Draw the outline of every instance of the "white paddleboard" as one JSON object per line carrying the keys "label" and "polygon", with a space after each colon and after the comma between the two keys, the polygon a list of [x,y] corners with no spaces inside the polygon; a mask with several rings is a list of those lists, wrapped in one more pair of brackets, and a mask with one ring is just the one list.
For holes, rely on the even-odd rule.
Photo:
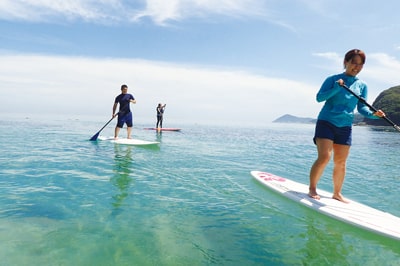
{"label": "white paddleboard", "polygon": [[290,180],[270,173],[257,171],[252,171],[251,174],[253,177],[264,185],[290,199],[300,203],[309,208],[336,219],[353,225],[400,241],[400,218],[389,213],[381,211],[360,203],[347,199],[351,202],[345,203],[332,199],[332,193],[318,189],[317,191],[321,198],[319,201],[308,196],[309,189],[307,185]]}
{"label": "white paddleboard", "polygon": [[98,138],[101,140],[108,140],[113,143],[129,145],[141,146],[146,145],[155,145],[159,144],[159,142],[153,141],[149,141],[137,139],[130,138],[132,139],[122,138],[115,139],[112,137],[107,138],[101,137]]}

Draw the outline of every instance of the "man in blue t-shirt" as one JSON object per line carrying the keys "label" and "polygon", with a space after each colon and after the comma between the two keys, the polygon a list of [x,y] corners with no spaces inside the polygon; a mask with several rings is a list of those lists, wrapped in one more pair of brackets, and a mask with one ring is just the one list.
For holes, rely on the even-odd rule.
{"label": "man in blue t-shirt", "polygon": [[[130,139],[131,137],[132,128],[133,124],[133,118],[132,113],[130,109],[130,103],[136,104],[136,101],[132,94],[127,94],[128,88],[129,87],[125,84],[121,86],[121,94],[116,97],[114,102],[112,116],[114,117],[118,115],[118,120],[117,124],[115,128],[115,132],[114,139],[118,138],[119,132],[122,127],[126,122],[127,128],[127,138]],[[118,105],[119,103],[119,111],[117,114],[115,113]]]}

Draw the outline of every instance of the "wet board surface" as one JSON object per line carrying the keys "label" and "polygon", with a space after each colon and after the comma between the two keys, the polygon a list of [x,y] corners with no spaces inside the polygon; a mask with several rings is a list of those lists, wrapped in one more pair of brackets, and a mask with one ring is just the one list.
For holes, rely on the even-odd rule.
{"label": "wet board surface", "polygon": [[341,202],[332,198],[332,193],[323,190],[317,189],[317,191],[321,198],[319,201],[308,196],[308,185],[304,184],[282,177],[270,173],[258,171],[251,171],[251,175],[262,184],[276,192],[290,199],[318,212],[344,222],[372,232],[398,240],[400,240],[400,218],[391,214],[348,199],[351,202],[347,203]]}

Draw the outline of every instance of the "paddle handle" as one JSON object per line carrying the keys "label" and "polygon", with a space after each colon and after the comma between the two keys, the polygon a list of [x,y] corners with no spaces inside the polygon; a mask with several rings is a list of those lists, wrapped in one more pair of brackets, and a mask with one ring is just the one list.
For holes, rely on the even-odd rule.
{"label": "paddle handle", "polygon": [[[378,112],[378,109],[377,109],[373,106],[368,103],[364,98],[358,95],[347,86],[347,85],[344,84],[340,85],[353,95],[357,98],[358,98],[358,100],[364,104],[373,111],[376,112]],[[396,130],[400,132],[400,126],[397,125],[385,115],[386,116],[381,117],[394,127]]]}

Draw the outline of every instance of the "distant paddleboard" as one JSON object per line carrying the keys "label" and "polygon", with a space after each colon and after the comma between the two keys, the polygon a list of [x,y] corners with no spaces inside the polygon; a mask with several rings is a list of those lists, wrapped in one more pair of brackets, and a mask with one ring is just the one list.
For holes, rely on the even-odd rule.
{"label": "distant paddleboard", "polygon": [[115,139],[112,137],[107,138],[101,137],[99,137],[99,140],[107,140],[113,143],[129,145],[143,146],[144,145],[155,145],[159,144],[159,142],[153,141],[149,141],[137,139],[133,139],[121,138]]}
{"label": "distant paddleboard", "polygon": [[178,128],[143,128],[146,130],[150,130],[165,131],[179,131],[182,129]]}
{"label": "distant paddleboard", "polygon": [[398,240],[400,240],[400,218],[389,213],[381,211],[357,202],[349,200],[351,203],[344,203],[331,198],[333,194],[319,189],[317,191],[321,198],[319,201],[308,196],[308,185],[296,182],[270,173],[257,171],[252,171],[251,175],[262,184],[276,192],[284,196],[309,208],[336,219],[369,231],[376,233]]}

